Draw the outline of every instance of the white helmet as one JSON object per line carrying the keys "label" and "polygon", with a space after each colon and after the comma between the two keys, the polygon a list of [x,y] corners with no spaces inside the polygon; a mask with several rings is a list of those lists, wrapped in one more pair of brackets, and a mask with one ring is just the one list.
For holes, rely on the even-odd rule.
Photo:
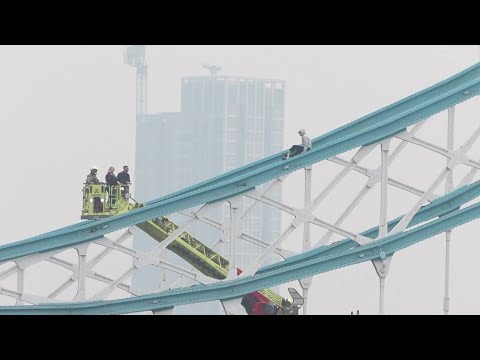
{"label": "white helmet", "polygon": [[93,165],[95,166],[92,166],[90,170],[93,171],[93,170],[97,170],[98,172],[98,170],[97,166]]}
{"label": "white helmet", "polygon": [[297,132],[302,136],[304,136],[306,133],[305,129],[301,129]]}

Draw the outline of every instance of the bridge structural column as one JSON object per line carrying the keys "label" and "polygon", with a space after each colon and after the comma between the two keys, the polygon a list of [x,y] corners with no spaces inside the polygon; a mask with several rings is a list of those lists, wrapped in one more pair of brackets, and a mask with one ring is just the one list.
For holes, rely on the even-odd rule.
{"label": "bridge structural column", "polygon": [[380,217],[379,238],[381,238],[388,234],[387,220],[388,198],[388,160],[390,148],[390,141],[388,140],[381,143],[381,196]]}
{"label": "bridge structural column", "polygon": [[[446,244],[445,267],[445,284],[444,307],[444,314],[448,316],[449,310],[449,284],[450,262],[450,251],[451,237],[452,231],[447,229],[446,234]],[[453,107],[448,110],[448,131],[447,146],[449,151],[454,151],[454,127],[455,111],[455,107]],[[453,169],[448,169],[445,188],[445,194],[450,193],[453,189]]]}
{"label": "bridge structural column", "polygon": [[[310,208],[312,199],[312,166],[305,167],[305,200],[304,205],[305,209]],[[307,314],[308,291],[311,285],[313,277],[307,277],[299,280],[301,286],[303,291],[304,304],[303,307],[303,315]],[[311,249],[310,228],[310,224],[307,220],[304,224],[304,229],[302,250],[305,252]]]}
{"label": "bridge structural column", "polygon": [[152,311],[153,315],[159,315],[157,316],[164,315],[172,315],[173,313],[174,307],[163,310],[154,310]]}
{"label": "bridge structural column", "polygon": [[388,274],[389,269],[391,262],[392,256],[387,257],[383,251],[380,251],[380,260],[372,260],[380,282],[380,291],[379,296],[380,294],[379,305],[379,315],[384,315],[385,313],[384,298],[385,300],[385,281]]}
{"label": "bridge structural column", "polygon": [[[19,267],[17,271],[17,292],[21,294],[22,296],[24,289],[24,269],[23,269]],[[17,298],[16,305],[22,305],[24,304],[22,300],[18,300]]]}
{"label": "bridge structural column", "polygon": [[[387,140],[381,143],[381,188],[380,211],[380,220],[378,238],[381,238],[389,234],[388,233],[387,212],[388,208],[388,161],[390,149],[390,140]],[[391,257],[387,257],[383,251],[380,251],[380,260],[374,260],[373,263],[379,278],[380,286],[379,315],[383,315],[385,312],[384,308],[385,288],[385,282],[388,272],[391,260]]]}
{"label": "bridge structural column", "polygon": [[76,248],[78,256],[78,288],[77,293],[75,299],[77,301],[84,301],[86,298],[86,259],[88,247],[88,244],[79,246]]}
{"label": "bridge structural column", "polygon": [[234,198],[229,200],[230,206],[230,249],[229,270],[228,279],[233,279],[237,277],[236,254],[236,248],[238,236],[239,213],[240,203],[240,198]]}
{"label": "bridge structural column", "polygon": [[[165,269],[164,268],[160,268],[160,275],[159,273],[160,280],[159,287],[159,291],[162,291],[167,289],[167,274]],[[159,259],[163,258],[160,255]]]}

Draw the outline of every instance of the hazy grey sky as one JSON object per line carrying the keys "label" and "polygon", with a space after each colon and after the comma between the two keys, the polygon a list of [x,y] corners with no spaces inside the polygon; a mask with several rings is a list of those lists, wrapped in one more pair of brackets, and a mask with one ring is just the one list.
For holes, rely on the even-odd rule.
{"label": "hazy grey sky", "polygon": [[[3,206],[1,212],[3,228],[0,244],[5,244],[78,222],[81,208],[81,187],[91,165],[98,165],[101,178],[111,164],[120,169],[122,165],[129,164],[133,174],[135,169],[135,70],[123,64],[124,46],[0,46],[0,144],[4,177]],[[476,60],[476,52],[473,46],[248,46],[167,46],[149,46],[147,53],[149,72],[149,112],[178,111],[180,100],[180,80],[182,76],[207,74],[200,64],[211,63],[223,66],[222,74],[281,79],[287,82],[285,147],[298,142],[297,128],[306,128],[312,138],[345,124],[435,83],[473,64]],[[395,256],[387,283],[386,310],[390,313],[441,313],[443,297],[443,237],[436,237]],[[377,313],[378,280],[370,263],[316,277],[312,288],[310,309],[312,313],[347,313],[358,308],[365,313]],[[470,224],[454,232],[451,295],[452,313],[480,313],[480,289],[474,284],[479,268],[474,256],[480,249],[475,238],[479,224]],[[478,106],[473,106],[463,119],[457,119],[461,128],[456,136],[461,140],[478,124]],[[295,202],[296,193],[286,191],[284,200]],[[443,145],[446,137],[441,133],[437,142]],[[440,158],[435,169],[440,171],[444,160]],[[425,137],[434,138],[437,133],[433,130]],[[322,174],[315,175],[324,181],[329,176]],[[418,186],[429,187],[427,180]]]}

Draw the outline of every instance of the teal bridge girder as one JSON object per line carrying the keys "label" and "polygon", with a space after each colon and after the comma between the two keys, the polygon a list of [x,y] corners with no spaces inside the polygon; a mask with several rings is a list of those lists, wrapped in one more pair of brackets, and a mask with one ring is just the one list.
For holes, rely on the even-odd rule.
{"label": "teal bridge girder", "polygon": [[[280,153],[148,203],[144,207],[111,218],[76,224],[71,226],[0,247],[0,263],[39,253],[64,249],[97,240],[109,233],[165,215],[191,208],[198,205],[212,203],[244,194],[257,186],[356,148],[380,142],[393,137],[429,117],[479,95],[480,91],[480,63],[450,78],[407,98],[317,138],[313,140],[312,150],[300,156],[281,162]],[[461,210],[462,205],[478,196],[478,182],[439,199],[420,211],[414,218],[420,222],[421,216],[430,219],[425,213],[429,211],[439,218],[419,227],[389,236],[362,246],[351,240],[347,240],[303,253],[276,264],[258,270],[255,275],[208,285],[196,285],[190,288],[169,290],[158,294],[145,295],[121,300],[9,307],[0,307],[0,314],[33,313],[38,314],[56,313],[124,313],[148,310],[160,310],[183,304],[206,301],[234,299],[253,291],[362,262],[383,259],[413,244],[478,218],[480,214],[480,205],[473,205]],[[413,227],[414,219],[409,225]],[[368,231],[363,235],[368,237]]]}

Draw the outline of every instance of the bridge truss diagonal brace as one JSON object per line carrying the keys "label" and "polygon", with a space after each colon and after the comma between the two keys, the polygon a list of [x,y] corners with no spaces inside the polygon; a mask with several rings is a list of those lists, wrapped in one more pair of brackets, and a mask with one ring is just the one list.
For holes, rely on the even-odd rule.
{"label": "bridge truss diagonal brace", "polygon": [[422,140],[414,136],[410,133],[402,133],[395,136],[402,140],[422,147],[436,153],[449,159],[447,166],[450,170],[460,164],[477,169],[480,169],[480,162],[473,160],[467,156],[467,154],[480,136],[480,125],[462,146],[456,150],[452,147],[444,148],[430,143],[424,140]]}
{"label": "bridge truss diagonal brace", "polygon": [[365,157],[378,145],[373,143],[372,145],[361,147],[354,156],[352,160],[330,183],[306,208],[302,209],[295,208],[269,198],[261,194],[256,190],[249,192],[244,195],[258,201],[274,207],[295,217],[290,225],[285,229],[278,239],[273,242],[257,260],[251,268],[244,272],[245,275],[250,275],[255,273],[261,266],[265,258],[270,255],[275,249],[280,247],[285,239],[297,228],[303,224],[309,223],[325,228],[348,238],[362,245],[372,242],[372,239],[366,238],[359,234],[353,234],[334,225],[330,224],[315,217],[313,212],[325,198],[346,175]]}
{"label": "bridge truss diagonal brace", "polygon": [[[433,192],[448,175],[451,172],[462,162],[455,160],[450,160],[445,168],[441,173],[435,180],[430,187],[410,211],[408,214],[407,213],[389,234],[394,234],[405,230],[412,219],[420,209],[423,203]],[[461,147],[461,151],[466,152],[470,150],[473,145],[480,135],[480,126]],[[470,177],[468,173],[464,180]],[[476,166],[474,170],[478,170]],[[453,149],[453,143],[452,146]]]}

